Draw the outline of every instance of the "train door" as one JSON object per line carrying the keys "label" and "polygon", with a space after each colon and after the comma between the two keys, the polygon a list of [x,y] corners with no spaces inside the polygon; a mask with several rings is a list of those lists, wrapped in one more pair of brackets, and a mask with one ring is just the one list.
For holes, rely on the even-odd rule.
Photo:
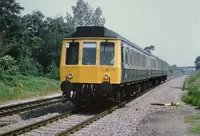
{"label": "train door", "polygon": [[122,76],[122,82],[126,81],[125,80],[125,72],[124,65],[125,61],[124,58],[125,60],[124,54],[125,50],[124,52],[125,49],[123,45],[123,43],[121,43],[121,62],[122,74],[121,72]]}
{"label": "train door", "polygon": [[151,63],[151,59],[152,58],[148,57],[148,71],[147,69],[148,73],[148,78],[151,78],[151,70],[152,68]]}

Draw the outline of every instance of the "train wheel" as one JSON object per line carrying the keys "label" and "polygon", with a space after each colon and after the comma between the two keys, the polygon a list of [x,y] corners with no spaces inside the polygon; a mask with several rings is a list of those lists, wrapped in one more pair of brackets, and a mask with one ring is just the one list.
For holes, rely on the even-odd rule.
{"label": "train wheel", "polygon": [[137,94],[138,96],[141,92],[141,84],[138,84],[137,89]]}
{"label": "train wheel", "polygon": [[121,101],[121,97],[120,93],[116,93],[116,98],[115,98],[117,103],[120,103]]}
{"label": "train wheel", "polygon": [[76,110],[80,110],[81,108],[81,103],[77,103],[76,106]]}
{"label": "train wheel", "polygon": [[147,82],[144,82],[143,87],[144,85],[143,90],[143,91],[147,90],[148,86],[147,88]]}
{"label": "train wheel", "polygon": [[132,85],[131,85],[126,89],[128,98],[129,96],[132,97],[134,96],[134,89]]}
{"label": "train wheel", "polygon": [[126,97],[126,92],[123,88],[123,91],[122,89],[120,93],[121,95],[121,100],[124,100]]}
{"label": "train wheel", "polygon": [[129,91],[128,94],[129,96],[133,97],[134,96],[134,92],[133,91]]}

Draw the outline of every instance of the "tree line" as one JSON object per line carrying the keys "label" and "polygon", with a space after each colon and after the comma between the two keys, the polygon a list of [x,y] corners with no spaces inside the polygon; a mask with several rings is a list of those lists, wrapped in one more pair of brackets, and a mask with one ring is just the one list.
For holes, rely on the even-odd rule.
{"label": "tree line", "polygon": [[196,70],[200,70],[200,56],[199,56],[195,59],[195,63],[194,61],[196,68]]}
{"label": "tree line", "polygon": [[54,18],[50,17],[46,17],[41,11],[36,10],[31,13],[21,16],[21,11],[25,9],[18,3],[14,0],[1,0],[0,3],[0,74],[14,74],[19,73],[25,75],[32,75],[36,76],[40,75],[49,77],[50,78],[58,79],[58,70],[60,58],[62,40],[66,35],[75,30],[77,26],[104,26],[105,22],[105,18],[103,17],[101,7],[93,8],[88,3],[83,0],[78,0],[76,5],[72,6],[72,15],[67,12],[65,16],[58,16]]}

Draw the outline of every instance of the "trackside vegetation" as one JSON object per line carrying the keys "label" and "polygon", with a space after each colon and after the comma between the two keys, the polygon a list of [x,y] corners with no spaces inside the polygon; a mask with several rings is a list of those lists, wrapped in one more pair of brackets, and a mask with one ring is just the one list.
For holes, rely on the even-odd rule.
{"label": "trackside vegetation", "polygon": [[183,101],[194,106],[198,106],[196,107],[200,108],[200,73],[199,71],[195,73],[194,73],[187,78],[184,83],[184,87],[183,85],[184,90],[189,90],[183,95],[182,99]]}
{"label": "trackside vegetation", "polygon": [[[44,96],[48,94],[55,93],[61,93],[61,92],[59,88],[60,82],[56,80],[47,78],[45,77],[24,76],[24,75],[19,74],[17,75],[0,75],[0,103],[10,100],[23,99],[27,98],[31,98],[39,96]],[[20,92],[20,90],[18,86],[19,83],[21,83],[24,94],[24,97]]]}
{"label": "trackside vegetation", "polygon": [[[200,106],[200,72],[198,72],[200,71],[196,72],[189,76],[185,81],[183,87],[184,90],[187,91],[182,97],[182,100],[187,103],[197,107],[199,110]],[[185,123],[190,123],[192,125],[189,129],[190,132],[200,134],[200,115],[186,115],[184,119]]]}
{"label": "trackside vegetation", "polygon": [[186,123],[190,123],[192,125],[189,129],[189,131],[193,133],[200,134],[200,122],[199,124],[200,120],[200,115],[188,115],[184,117],[184,122]]}
{"label": "trackside vegetation", "polygon": [[[82,0],[77,0],[76,4],[72,6],[72,15],[66,11],[66,16],[58,15],[55,17],[51,17],[45,16],[40,10],[35,10],[30,13],[23,15],[20,13],[25,9],[15,0],[0,0],[0,103],[10,100],[27,98],[49,94],[50,93],[59,92],[60,83],[59,80],[59,71],[60,57],[62,42],[63,38],[67,35],[75,30],[77,26],[103,26],[105,23],[105,18],[101,15],[103,15],[102,11],[100,7],[92,8],[89,3]],[[22,84],[25,96],[23,97],[20,93],[18,86],[19,82]]]}
{"label": "trackside vegetation", "polygon": [[[69,34],[75,30],[77,26],[104,26],[106,21],[104,17],[103,18],[103,13],[100,7],[93,8],[89,3],[82,0],[77,0],[76,4],[71,7],[72,11],[72,15],[66,11],[66,16],[58,15],[55,17],[51,17],[45,16],[40,10],[35,10],[30,13],[23,15],[20,13],[25,9],[15,0],[0,0],[0,102],[9,100],[25,98],[37,96],[44,95],[48,93],[57,92],[59,89],[59,68],[62,39]],[[172,65],[168,73],[170,75],[175,75],[179,74],[182,72],[174,65]],[[26,96],[22,97],[19,91],[18,84],[22,83],[25,95]],[[146,50],[153,50],[155,46],[151,46]]]}

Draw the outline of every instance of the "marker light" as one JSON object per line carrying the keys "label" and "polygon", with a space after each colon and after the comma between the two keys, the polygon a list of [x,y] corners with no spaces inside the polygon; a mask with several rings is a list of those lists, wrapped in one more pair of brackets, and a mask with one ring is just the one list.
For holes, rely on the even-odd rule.
{"label": "marker light", "polygon": [[110,77],[106,74],[104,76],[105,81],[106,80]]}
{"label": "marker light", "polygon": [[68,79],[72,79],[73,75],[71,73],[68,75]]}

